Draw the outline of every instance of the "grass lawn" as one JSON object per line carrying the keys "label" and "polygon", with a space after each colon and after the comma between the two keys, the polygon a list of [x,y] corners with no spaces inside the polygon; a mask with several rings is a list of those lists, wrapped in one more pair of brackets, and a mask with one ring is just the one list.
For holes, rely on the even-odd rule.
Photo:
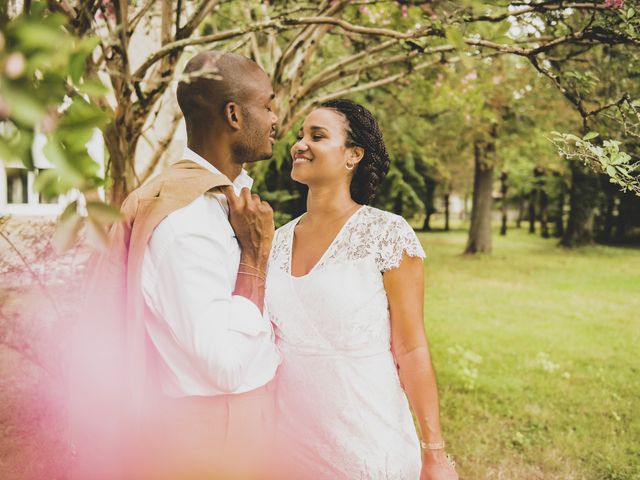
{"label": "grass lawn", "polygon": [[461,255],[466,239],[466,231],[419,234],[427,252],[426,325],[440,387],[443,426],[450,452],[456,457],[461,478],[469,480],[492,479],[576,479],[615,480],[640,479],[640,259],[640,249],[595,246],[572,252],[556,247],[557,240],[545,240],[514,229],[505,237],[494,236],[494,253],[490,256],[469,257]]}
{"label": "grass lawn", "polygon": [[[557,248],[555,240],[546,240],[513,229],[505,239],[494,234],[494,253],[489,256],[468,257],[461,255],[466,239],[465,231],[419,234],[427,252],[426,326],[439,380],[444,433],[463,480],[579,480],[640,480],[640,325],[640,249],[593,246],[573,252]],[[63,345],[48,345],[69,327],[54,322],[35,291],[33,298],[0,288],[0,443],[0,480],[65,479],[69,452],[62,440],[63,391],[53,375],[38,366],[38,353],[51,360],[62,356]],[[49,346],[51,351],[23,349],[22,343]],[[65,284],[58,289],[78,290]]]}

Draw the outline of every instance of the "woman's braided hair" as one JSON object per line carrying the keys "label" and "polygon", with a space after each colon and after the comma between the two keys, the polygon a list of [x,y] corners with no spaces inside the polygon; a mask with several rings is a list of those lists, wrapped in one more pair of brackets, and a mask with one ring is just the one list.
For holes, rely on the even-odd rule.
{"label": "woman's braided hair", "polygon": [[370,203],[373,199],[381,182],[389,171],[390,161],[384,142],[382,133],[379,128],[378,124],[371,112],[364,107],[350,100],[344,99],[338,99],[323,103],[321,107],[335,110],[343,115],[347,121],[347,136],[346,147],[353,147],[357,146],[364,149],[364,155],[362,159],[357,165],[350,186],[351,197],[356,202],[363,205]]}

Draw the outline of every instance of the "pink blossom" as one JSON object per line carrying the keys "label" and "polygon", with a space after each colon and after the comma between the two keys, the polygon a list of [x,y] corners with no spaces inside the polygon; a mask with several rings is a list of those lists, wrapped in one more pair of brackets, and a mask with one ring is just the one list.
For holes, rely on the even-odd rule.
{"label": "pink blossom", "polygon": [[26,62],[24,56],[18,52],[14,52],[6,59],[4,67],[6,74],[8,78],[15,79],[21,76],[24,72],[26,68]]}
{"label": "pink blossom", "polygon": [[401,7],[402,16],[405,17],[407,17],[408,13],[408,6],[405,4],[404,3]]}
{"label": "pink blossom", "polygon": [[59,114],[56,109],[52,109],[43,118],[40,125],[42,133],[47,134],[53,132],[56,128],[58,124],[59,120]]}
{"label": "pink blossom", "polygon": [[465,82],[469,81],[473,81],[477,79],[477,72],[475,71],[473,71],[464,76],[464,80]]}
{"label": "pink blossom", "polygon": [[624,0],[605,0],[604,3],[604,7],[607,8],[611,8],[622,9],[624,6]]}

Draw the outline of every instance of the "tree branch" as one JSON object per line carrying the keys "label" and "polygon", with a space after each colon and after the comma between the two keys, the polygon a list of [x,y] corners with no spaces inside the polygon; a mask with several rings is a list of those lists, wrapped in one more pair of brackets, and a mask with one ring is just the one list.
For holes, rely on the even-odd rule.
{"label": "tree branch", "polygon": [[164,135],[163,139],[159,141],[157,146],[154,151],[154,154],[149,164],[140,176],[140,181],[143,185],[154,172],[160,161],[172,142],[175,136],[175,134],[182,118],[181,113],[176,113],[171,121],[171,123],[168,132]]}
{"label": "tree branch", "polygon": [[183,27],[176,31],[176,40],[186,39],[191,36],[201,23],[213,10],[220,2],[217,0],[202,0],[202,2],[187,21]]}
{"label": "tree branch", "polygon": [[[310,101],[296,113],[286,120],[280,130],[285,131],[292,127],[298,121],[302,118],[314,108],[322,103],[365,90],[373,89],[391,83],[395,82],[409,75],[439,63],[439,60],[433,60],[421,63],[403,72],[362,84],[356,84],[318,98]],[[455,59],[450,60],[455,62]]]}

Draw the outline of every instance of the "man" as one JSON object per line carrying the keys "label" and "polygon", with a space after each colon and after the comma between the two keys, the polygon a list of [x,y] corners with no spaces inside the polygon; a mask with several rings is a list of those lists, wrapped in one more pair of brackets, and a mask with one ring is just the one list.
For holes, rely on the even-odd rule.
{"label": "man", "polygon": [[[263,304],[267,261],[274,232],[273,210],[249,191],[252,181],[243,168],[243,164],[271,158],[277,118],[270,108],[274,95],[268,77],[256,64],[238,54],[199,53],[188,62],[176,94],[186,122],[188,145],[182,160],[125,199],[122,209],[125,219],[111,229],[109,252],[93,262],[91,269],[99,300],[91,306],[96,314],[113,309],[113,304],[122,303],[123,315],[112,315],[111,326],[123,317],[125,323],[96,334],[104,338],[109,360],[86,367],[91,371],[111,371],[111,375],[102,375],[91,403],[103,401],[105,396],[124,406],[129,420],[133,418],[143,426],[141,434],[113,434],[105,449],[126,450],[128,471],[136,470],[135,478],[252,478],[260,466],[254,466],[268,443],[273,402],[270,386],[280,360]],[[131,387],[124,396],[112,393],[124,380]],[[89,470],[107,458],[94,452]]]}

